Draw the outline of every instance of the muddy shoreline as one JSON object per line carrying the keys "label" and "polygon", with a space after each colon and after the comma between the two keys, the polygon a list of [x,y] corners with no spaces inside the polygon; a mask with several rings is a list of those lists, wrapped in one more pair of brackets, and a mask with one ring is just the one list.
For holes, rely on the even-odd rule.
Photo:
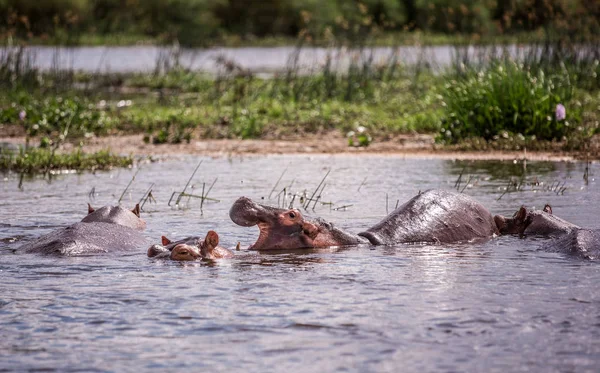
{"label": "muddy shoreline", "polygon": [[[200,155],[217,156],[292,154],[334,154],[357,155],[384,155],[412,158],[456,159],[473,160],[519,160],[523,159],[541,161],[573,161],[584,158],[581,153],[560,151],[502,151],[498,150],[488,151],[461,151],[444,148],[435,144],[431,135],[407,135],[384,141],[374,141],[369,147],[349,147],[347,139],[339,135],[331,135],[319,136],[315,135],[279,140],[202,139],[179,144],[148,144],[143,142],[143,135],[120,135],[118,136],[96,137],[85,141],[83,148],[86,152],[95,152],[106,148],[117,154],[140,156],[159,156]],[[0,136],[0,143],[18,145],[26,143],[24,136]],[[77,145],[67,143],[60,149],[64,151],[73,150]]]}

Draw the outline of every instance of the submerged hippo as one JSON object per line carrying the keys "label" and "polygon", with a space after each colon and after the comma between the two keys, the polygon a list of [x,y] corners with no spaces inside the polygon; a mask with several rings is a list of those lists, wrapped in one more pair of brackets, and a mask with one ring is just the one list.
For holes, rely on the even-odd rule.
{"label": "submerged hippo", "polygon": [[172,241],[162,235],[162,245],[153,245],[149,248],[147,253],[148,257],[164,258],[168,258],[172,260],[183,261],[190,261],[198,259],[210,259],[210,260],[235,257],[231,250],[218,246],[219,241],[219,237],[216,232],[211,230],[207,234],[203,241],[200,237],[190,237],[176,241]]}
{"label": "submerged hippo", "polygon": [[533,210],[522,206],[510,219],[499,215],[494,216],[495,221],[500,233],[504,235],[511,234],[518,234],[521,236],[533,235],[550,236],[557,236],[569,233],[574,229],[580,228],[579,227],[560,218],[552,214],[552,209],[550,205],[546,204],[543,210]]}
{"label": "submerged hippo", "polygon": [[105,206],[94,210],[88,203],[88,215],[79,222],[64,228],[58,229],[40,237],[19,247],[16,252],[29,253],[38,253],[52,255],[63,255],[67,256],[93,254],[137,249],[146,243],[146,239],[141,233],[146,227],[145,221],[140,218],[140,210],[137,204],[132,211],[118,206]]}
{"label": "submerged hippo", "polygon": [[596,259],[600,258],[600,230],[583,228],[562,219],[554,215],[550,205],[546,205],[543,210],[532,210],[523,206],[514,214],[512,218],[508,218],[498,215],[494,217],[501,234],[517,234],[521,237],[532,236],[542,236],[554,239],[541,246],[544,251],[559,252],[578,256],[587,259]]}
{"label": "submerged hippo", "polygon": [[238,198],[230,210],[230,217],[236,224],[247,227],[257,225],[260,233],[256,243],[249,248],[256,250],[287,249],[353,245],[364,243],[379,245],[403,243],[450,243],[489,239],[498,232],[495,222],[489,211],[476,201],[467,195],[441,190],[428,190],[416,196],[398,208],[379,223],[358,235],[351,234],[337,228],[321,219],[312,219],[305,217],[296,209],[287,210],[260,205],[245,197]]}

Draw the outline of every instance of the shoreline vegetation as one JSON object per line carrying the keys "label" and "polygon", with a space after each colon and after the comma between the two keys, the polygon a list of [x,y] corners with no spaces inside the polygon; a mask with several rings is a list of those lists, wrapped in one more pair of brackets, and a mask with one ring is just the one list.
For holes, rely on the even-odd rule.
{"label": "shoreline vegetation", "polygon": [[[176,40],[169,41],[156,37],[150,37],[138,34],[104,34],[84,33],[78,35],[67,43],[61,38],[34,36],[27,38],[0,36],[0,45],[7,45],[8,43],[32,46],[104,47],[151,46],[171,46],[175,44],[190,48],[221,48],[272,47],[295,47],[298,43],[298,37],[288,36],[281,36],[249,37],[243,38],[233,35],[221,37],[204,41],[201,45],[182,45]],[[533,42],[538,43],[545,41],[545,36],[542,30],[505,35],[488,35],[450,34],[417,31],[393,31],[382,33],[372,37],[369,41],[369,47],[426,46],[481,46],[520,45]],[[310,41],[310,47],[331,47],[332,39],[321,37]]]}
{"label": "shoreline vegetation", "polygon": [[568,32],[574,42],[585,42],[598,33],[598,21],[600,6],[593,0],[504,1],[500,0],[364,0],[358,1],[336,0],[160,0],[134,1],[104,0],[54,0],[50,1],[18,0],[3,0],[0,4],[0,39],[14,38],[18,40],[59,45],[131,43],[137,40],[170,45],[176,42],[183,46],[271,44],[280,45],[301,36],[310,38],[311,43],[328,44],[334,39],[353,43],[359,40],[383,43],[391,37],[394,46],[402,42],[397,39],[413,39],[419,42],[439,44],[440,40],[471,44],[486,40],[496,44],[525,37],[529,41],[559,40]]}
{"label": "shoreline vegetation", "polygon": [[[58,158],[74,155],[76,168],[98,168],[124,165],[127,160],[103,152],[83,161],[83,152],[94,139],[137,135],[142,144],[188,144],[203,139],[258,140],[302,139],[315,136],[343,138],[348,149],[373,147],[407,136],[426,135],[435,143],[434,147],[455,151],[533,151],[568,152],[584,158],[600,156],[598,141],[600,114],[600,4],[586,0],[550,0],[541,4],[527,1],[509,6],[499,1],[491,8],[483,2],[432,2],[433,6],[412,9],[413,1],[368,1],[360,2],[324,1],[332,14],[310,11],[311,2],[270,0],[269,7],[293,27],[278,26],[276,31],[267,28],[276,17],[263,24],[238,25],[228,18],[231,12],[250,12],[265,2],[223,2],[221,8],[209,1],[145,1],[139,10],[112,8],[109,0],[50,2],[58,7],[39,13],[24,1],[9,1],[8,17],[0,27],[5,46],[0,53],[0,137],[24,136],[27,150],[0,154],[1,170],[16,170],[20,161],[28,173],[45,172],[63,163]],[[136,41],[162,43],[171,47],[157,57],[154,72],[121,74],[85,73],[61,68],[58,64],[44,72],[35,67],[26,47],[27,43],[46,42],[67,45]],[[212,76],[186,67],[180,60],[182,46],[207,45],[225,40],[226,45],[259,45],[294,39],[295,51],[285,70],[263,78],[223,56],[216,58],[219,72]],[[404,44],[399,39],[423,48],[438,43],[455,45],[452,64],[443,70],[434,70],[424,56],[411,65],[402,64],[396,52],[383,60],[375,60],[370,48],[387,43]],[[324,45],[329,52],[325,62],[312,68],[311,76],[304,73],[297,62],[303,48]],[[514,59],[503,45],[507,41],[528,44],[522,55]],[[468,54],[468,46],[490,43],[498,47]],[[98,4],[104,4],[103,16],[98,18]],[[96,18],[113,25],[101,28]],[[154,19],[157,9],[165,13]],[[211,30],[201,28],[217,22]],[[343,63],[338,54],[347,53]]]}

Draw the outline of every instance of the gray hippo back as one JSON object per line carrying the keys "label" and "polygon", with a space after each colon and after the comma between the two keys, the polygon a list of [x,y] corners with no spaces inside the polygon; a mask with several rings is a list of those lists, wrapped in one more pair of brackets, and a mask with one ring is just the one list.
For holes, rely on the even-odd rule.
{"label": "gray hippo back", "polygon": [[66,256],[85,255],[133,250],[142,247],[146,244],[146,238],[139,232],[145,228],[145,222],[139,218],[139,206],[130,211],[121,207],[106,206],[96,210],[89,206],[89,213],[82,221],[51,232],[23,245],[16,250],[21,253],[36,253],[50,255],[61,255]]}
{"label": "gray hippo back", "polygon": [[84,223],[97,223],[101,222],[105,223],[116,224],[138,230],[145,230],[146,224],[144,220],[140,218],[139,204],[134,209],[130,210],[124,208],[120,206],[106,206],[96,209],[88,204],[88,215],[80,221]]}
{"label": "gray hippo back", "polygon": [[600,259],[600,229],[590,229],[578,228],[572,230],[568,233],[546,244],[543,248],[545,251],[566,253],[567,254],[576,256],[584,259],[595,260]]}
{"label": "gray hippo back", "polygon": [[373,244],[415,243],[420,242],[447,243],[471,241],[479,239],[488,239],[498,232],[493,218],[490,212],[478,202],[466,195],[443,190],[428,190],[416,196],[398,208],[378,224],[359,234],[361,236],[365,237]]}

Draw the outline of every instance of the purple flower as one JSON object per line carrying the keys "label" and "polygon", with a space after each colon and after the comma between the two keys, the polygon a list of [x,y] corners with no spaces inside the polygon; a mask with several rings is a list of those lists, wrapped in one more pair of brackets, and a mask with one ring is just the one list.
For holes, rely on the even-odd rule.
{"label": "purple flower", "polygon": [[565,107],[561,104],[557,104],[555,113],[555,117],[557,121],[561,121],[565,119],[566,117],[566,111]]}
{"label": "purple flower", "polygon": [[24,121],[26,117],[26,112],[24,111],[20,111],[19,115],[19,119],[22,121]]}

